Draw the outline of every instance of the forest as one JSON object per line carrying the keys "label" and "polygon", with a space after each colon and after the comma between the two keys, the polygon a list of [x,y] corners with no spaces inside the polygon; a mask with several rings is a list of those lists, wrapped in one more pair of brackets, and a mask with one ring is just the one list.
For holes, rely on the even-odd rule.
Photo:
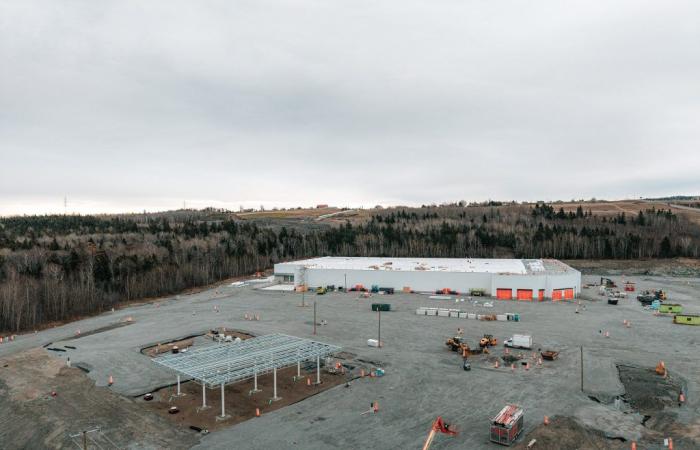
{"label": "forest", "polygon": [[229,212],[160,214],[131,216],[89,216],[67,215],[31,216],[0,218],[0,332],[20,332],[105,311],[131,300],[162,296],[271,268],[275,262],[322,255],[368,256],[555,258],[560,259],[616,259],[700,257],[700,226],[668,210],[646,209],[634,215],[596,215],[582,206],[567,212],[548,204],[523,205],[492,202],[488,204],[431,206],[372,210],[362,217],[335,224],[310,224],[306,222],[241,220]]}

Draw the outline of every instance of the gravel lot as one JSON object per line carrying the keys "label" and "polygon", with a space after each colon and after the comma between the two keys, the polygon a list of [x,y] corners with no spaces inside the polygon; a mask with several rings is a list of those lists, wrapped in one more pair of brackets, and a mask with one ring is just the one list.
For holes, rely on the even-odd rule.
{"label": "gravel lot", "polygon": [[[433,300],[424,295],[406,294],[358,299],[355,293],[330,293],[324,296],[306,295],[307,302],[318,302],[318,320],[328,321],[312,336],[313,307],[300,308],[301,294],[221,286],[214,289],[129,308],[17,338],[14,342],[0,345],[0,389],[7,390],[17,375],[1,365],[5,358],[49,344],[53,348],[77,347],[63,352],[43,351],[53,358],[66,359],[90,371],[74,375],[89,378],[98,387],[105,387],[110,374],[114,379],[109,398],[135,404],[134,397],[175,382],[175,375],[155,365],[141,348],[199,334],[221,326],[254,334],[283,333],[332,343],[387,370],[384,378],[352,380],[350,388],[339,386],[289,406],[207,435],[167,441],[173,425],[153,418],[163,436],[159,439],[130,438],[116,430],[136,425],[139,414],[150,417],[154,412],[129,406],[129,421],[122,414],[95,416],[93,420],[121,446],[135,448],[190,448],[198,440],[201,449],[298,449],[352,448],[401,449],[420,448],[433,420],[439,415],[461,431],[456,437],[438,436],[433,449],[494,448],[488,441],[489,420],[508,402],[524,406],[526,433],[538,427],[545,415],[573,417],[587,426],[604,427],[603,422],[618,425],[602,431],[615,438],[659,440],[658,430],[648,436],[640,417],[617,410],[609,402],[624,392],[615,364],[652,368],[662,359],[672,375],[686,385],[687,404],[673,412],[673,432],[679,435],[675,448],[695,448],[700,445],[698,403],[700,368],[697,355],[700,327],[673,325],[670,317],[657,317],[642,308],[633,296],[610,307],[596,289],[584,289],[579,314],[574,303],[495,301],[493,309],[465,302]],[[560,350],[559,360],[530,368],[493,367],[493,357],[503,354],[500,344],[489,356],[473,356],[471,372],[462,371],[461,359],[443,344],[460,327],[464,328],[467,341],[473,346],[484,333],[494,334],[500,342],[513,334],[532,334],[536,348]],[[62,433],[37,430],[47,448],[71,448],[66,434],[79,431],[69,417],[48,405],[1,395],[0,410],[10,410],[20,401],[23,408],[35,408],[39,422],[55,423],[63,419]],[[661,288],[669,292],[669,301],[683,304],[686,311],[700,313],[700,278],[634,277],[638,289]],[[491,322],[442,317],[416,316],[417,306],[444,306],[482,314],[520,313],[521,322]],[[382,314],[381,332],[384,348],[367,347],[366,340],[377,336],[377,313],[370,311],[371,302],[391,302],[393,311]],[[26,434],[13,434],[10,426],[0,436],[10,449],[27,445]],[[379,401],[379,413],[361,415],[372,401]],[[580,388],[580,347],[584,358],[584,393]],[[244,314],[260,314],[260,321],[247,321]],[[134,319],[130,326],[112,326],[129,318]],[[600,277],[584,276],[583,283],[597,281]],[[216,409],[219,400],[213,393],[209,401]],[[624,319],[631,321],[630,329],[623,325]],[[84,399],[88,411],[92,400]],[[620,441],[610,441],[612,449]],[[94,329],[106,330],[88,335]],[[18,420],[29,420],[29,413]]]}

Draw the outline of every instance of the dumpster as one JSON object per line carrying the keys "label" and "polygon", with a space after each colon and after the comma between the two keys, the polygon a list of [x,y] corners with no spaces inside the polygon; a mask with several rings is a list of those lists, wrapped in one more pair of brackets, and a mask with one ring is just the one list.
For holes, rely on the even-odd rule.
{"label": "dumpster", "polygon": [[666,313],[681,314],[683,311],[682,305],[678,304],[661,304],[659,307],[659,313]]}

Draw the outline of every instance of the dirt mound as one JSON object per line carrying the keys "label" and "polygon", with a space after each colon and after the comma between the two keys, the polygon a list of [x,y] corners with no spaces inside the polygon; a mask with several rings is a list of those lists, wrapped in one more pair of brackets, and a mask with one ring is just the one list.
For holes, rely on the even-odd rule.
{"label": "dirt mound", "polygon": [[513,448],[519,450],[527,449],[527,445],[532,439],[536,439],[536,444],[531,448],[535,450],[559,450],[563,449],[574,450],[594,449],[607,450],[628,449],[630,445],[618,440],[611,440],[606,438],[601,432],[582,425],[571,417],[561,416],[556,416],[551,419],[549,425],[542,424],[537,427],[520,440]]}
{"label": "dirt mound", "polygon": [[677,408],[682,385],[682,381],[671,375],[663,377],[655,373],[654,369],[636,367],[624,365],[618,365],[620,379],[625,388],[625,393],[622,399],[628,402],[633,409],[644,415],[653,415],[667,408]]}

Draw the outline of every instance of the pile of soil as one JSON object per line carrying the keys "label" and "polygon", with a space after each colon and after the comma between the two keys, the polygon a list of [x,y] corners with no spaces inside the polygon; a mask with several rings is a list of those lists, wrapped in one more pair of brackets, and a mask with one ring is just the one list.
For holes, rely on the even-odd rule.
{"label": "pile of soil", "polygon": [[115,448],[126,448],[136,442],[144,448],[189,448],[197,443],[198,437],[192,433],[181,429],[170,422],[145,410],[135,401],[122,397],[105,387],[98,387],[79,369],[66,367],[64,361],[49,356],[45,350],[38,348],[0,359],[0,448],[75,448],[76,443],[68,436],[99,427],[102,431],[90,435],[91,448]]}
{"label": "pile of soil", "polygon": [[633,409],[641,414],[653,416],[667,408],[679,408],[678,400],[682,385],[681,381],[670,374],[665,378],[657,374],[654,369],[629,366],[625,365],[618,365],[620,379],[625,388],[625,394],[622,399],[627,401]]}
{"label": "pile of soil", "polygon": [[607,439],[602,432],[582,425],[572,418],[563,416],[551,417],[549,425],[541,424],[525,436],[520,438],[513,449],[524,450],[532,439],[537,439],[532,448],[534,450],[588,449],[605,450],[629,449],[629,443],[624,443],[618,440]]}
{"label": "pile of soil", "polygon": [[[141,349],[141,353],[151,357],[171,352],[173,347],[177,346],[180,350],[191,347],[194,343],[194,337],[190,337],[184,339],[162,343]],[[239,331],[224,329],[218,329],[217,331],[226,335],[230,335],[234,338],[239,337],[242,341],[253,337],[253,335]],[[205,336],[214,340],[214,334],[210,331],[199,336]]]}

